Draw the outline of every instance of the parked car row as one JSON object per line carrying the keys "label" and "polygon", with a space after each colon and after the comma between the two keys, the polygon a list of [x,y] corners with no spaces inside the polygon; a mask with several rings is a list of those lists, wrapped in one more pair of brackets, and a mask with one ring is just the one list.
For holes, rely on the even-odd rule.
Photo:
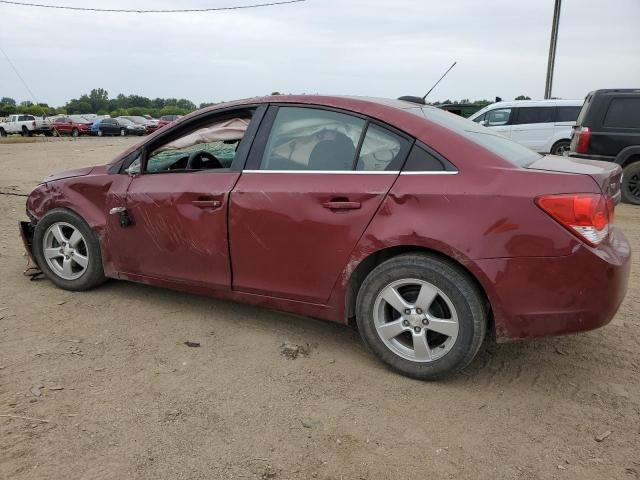
{"label": "parked car row", "polygon": [[16,114],[11,116],[4,122],[0,122],[0,136],[6,136],[10,134],[20,134],[24,136],[30,136],[34,134],[42,134],[50,136],[70,135],[74,137],[85,135],[94,135],[98,136],[109,135],[143,135],[151,133],[181,117],[180,115],[168,115],[156,119],[146,116],[123,116],[114,118],[108,117],[101,117],[95,114],[79,115],[61,115],[50,117],[38,117],[31,115]]}

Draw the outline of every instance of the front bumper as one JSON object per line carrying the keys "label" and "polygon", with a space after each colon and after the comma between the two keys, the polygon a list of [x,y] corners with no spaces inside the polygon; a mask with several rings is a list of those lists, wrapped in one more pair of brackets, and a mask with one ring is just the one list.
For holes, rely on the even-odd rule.
{"label": "front bumper", "polygon": [[630,246],[622,231],[613,228],[608,243],[597,248],[582,246],[571,255],[559,257],[540,257],[502,258],[479,260],[477,264],[489,280],[488,294],[492,305],[498,341],[558,335],[590,330],[601,327],[609,323],[615,315],[626,294],[630,268]]}
{"label": "front bumper", "polygon": [[20,234],[28,256],[31,261],[34,265],[38,265],[33,254],[33,238],[35,230],[35,225],[31,222],[23,221],[19,221],[19,228]]}

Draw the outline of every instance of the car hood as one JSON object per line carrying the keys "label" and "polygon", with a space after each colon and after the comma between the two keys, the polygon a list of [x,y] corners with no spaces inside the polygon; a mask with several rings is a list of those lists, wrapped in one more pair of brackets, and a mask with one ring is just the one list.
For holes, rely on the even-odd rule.
{"label": "car hood", "polygon": [[68,178],[84,176],[90,174],[95,167],[91,166],[92,167],[85,167],[57,172],[50,174],[42,180],[44,182],[49,182]]}

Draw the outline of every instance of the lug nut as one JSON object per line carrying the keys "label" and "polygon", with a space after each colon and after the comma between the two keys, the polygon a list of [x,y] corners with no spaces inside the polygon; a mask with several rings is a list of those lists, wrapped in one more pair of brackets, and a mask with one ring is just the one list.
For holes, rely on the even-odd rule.
{"label": "lug nut", "polygon": [[409,309],[405,309],[404,312],[406,315],[410,315],[411,314],[411,310]]}
{"label": "lug nut", "polygon": [[422,320],[422,322],[424,325],[428,325],[429,322],[427,318],[426,318]]}
{"label": "lug nut", "polygon": [[420,333],[421,329],[420,327],[415,327],[414,330],[415,333]]}
{"label": "lug nut", "polygon": [[422,314],[422,309],[418,308],[416,310],[417,315],[418,314]]}
{"label": "lug nut", "polygon": [[409,326],[409,321],[407,320],[404,320],[402,323],[404,327]]}

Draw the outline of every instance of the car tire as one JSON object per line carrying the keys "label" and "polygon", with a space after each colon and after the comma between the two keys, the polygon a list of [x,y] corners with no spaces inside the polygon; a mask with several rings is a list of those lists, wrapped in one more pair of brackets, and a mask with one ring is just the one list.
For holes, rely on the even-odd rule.
{"label": "car tire", "polygon": [[31,135],[31,133],[26,126],[23,126],[21,131],[21,135],[26,137],[30,137]]}
{"label": "car tire", "polygon": [[626,203],[637,205],[640,205],[640,159],[630,164],[626,165],[623,169],[623,180],[621,186],[621,190],[622,200]]}
{"label": "car tire", "polygon": [[78,129],[77,128],[73,128],[71,133],[72,137],[76,138],[80,136],[80,133]]}
{"label": "car tire", "polygon": [[568,152],[570,149],[570,140],[568,140],[564,139],[557,142],[553,145],[550,151],[551,154],[554,155],[563,156],[564,152]]}
{"label": "car tire", "polygon": [[33,239],[33,253],[41,270],[54,284],[63,289],[73,291],[82,291],[91,289],[101,284],[106,280],[103,269],[100,246],[98,239],[94,232],[80,216],[67,209],[54,209],[43,216],[36,226]]}
{"label": "car tire", "polygon": [[2,128],[0,128],[0,137],[7,137],[8,135],[6,131]]}
{"label": "car tire", "polygon": [[53,136],[53,132],[51,131],[45,131],[44,134],[46,137],[51,137]]}
{"label": "car tire", "polygon": [[97,136],[102,137],[103,135],[103,131],[100,129],[98,129],[97,132]]}
{"label": "car tire", "polygon": [[[361,337],[370,351],[381,360],[395,370],[406,376],[422,380],[438,380],[459,372],[473,360],[484,340],[487,326],[487,304],[483,293],[466,271],[452,261],[433,255],[417,253],[399,255],[380,264],[367,276],[358,292],[356,303],[356,320]],[[390,297],[389,292],[397,293],[402,299],[401,305],[407,305],[410,309],[400,313],[385,300]],[[423,312],[417,307],[422,303],[427,306]],[[422,291],[426,292],[422,301]]]}
{"label": "car tire", "polygon": [[121,128],[123,129],[120,129],[120,136],[126,136],[127,134],[127,130],[125,128]]}

